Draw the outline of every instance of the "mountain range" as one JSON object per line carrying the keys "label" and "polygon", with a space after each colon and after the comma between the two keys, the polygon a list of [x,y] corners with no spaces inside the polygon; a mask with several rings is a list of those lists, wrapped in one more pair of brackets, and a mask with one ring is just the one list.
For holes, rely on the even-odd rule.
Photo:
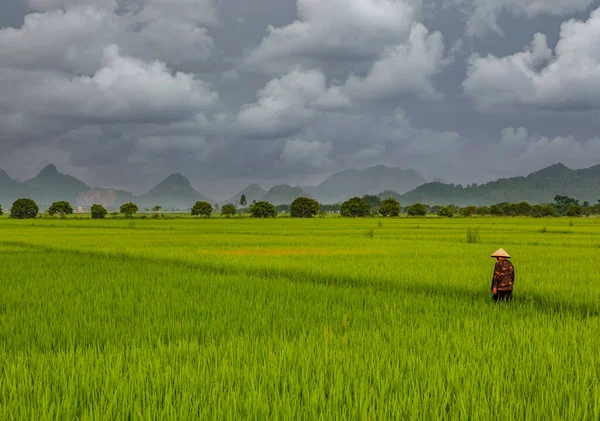
{"label": "mountain range", "polygon": [[555,195],[562,195],[593,203],[600,199],[600,164],[586,169],[572,170],[561,163],[559,163],[522,177],[516,177],[499,180],[480,185],[464,186],[437,182],[427,183],[404,194],[396,194],[392,192],[383,192],[379,197],[395,197],[401,204],[424,203],[432,205],[445,205],[452,204],[460,206],[469,205],[489,205],[505,202],[513,203],[526,201],[532,204],[543,203],[553,203]]}
{"label": "mountain range", "polygon": [[[316,186],[301,186],[277,185],[267,191],[257,184],[252,184],[220,204],[239,202],[243,194],[250,205],[253,201],[266,200],[276,205],[291,203],[295,198],[303,196],[313,197],[323,203],[336,203],[351,197],[377,193],[382,198],[393,197],[398,199],[403,206],[418,202],[434,205],[490,205],[495,203],[527,201],[533,203],[551,203],[556,195],[564,195],[595,203],[600,197],[600,165],[585,169],[573,170],[559,163],[523,177],[506,178],[480,185],[461,186],[437,181],[428,183],[417,171],[383,166],[346,170],[334,174]],[[96,187],[92,188],[76,178],[59,172],[54,165],[48,165],[35,178],[22,182],[11,179],[7,173],[0,169],[0,202],[6,208],[19,197],[33,198],[43,209],[55,201],[66,200],[76,206],[88,207],[97,202],[112,210],[124,202],[133,201],[142,209],[159,205],[166,209],[187,209],[200,200],[215,203],[195,189],[186,177],[178,173],[172,174],[140,197],[124,190]]]}

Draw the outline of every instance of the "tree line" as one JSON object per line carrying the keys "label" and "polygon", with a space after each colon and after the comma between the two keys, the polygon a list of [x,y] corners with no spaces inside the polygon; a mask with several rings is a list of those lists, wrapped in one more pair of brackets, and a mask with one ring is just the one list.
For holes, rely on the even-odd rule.
{"label": "tree line", "polygon": [[[329,205],[321,204],[316,200],[308,197],[300,197],[294,200],[292,204],[276,206],[266,201],[254,201],[248,208],[238,209],[236,205],[230,203],[223,205],[221,209],[205,201],[197,201],[190,210],[192,216],[209,217],[214,213],[219,212],[221,216],[230,217],[240,213],[247,213],[257,218],[274,218],[280,213],[289,213],[291,217],[306,218],[334,213],[344,217],[366,217],[371,216],[398,217],[401,213],[416,217],[436,214],[440,217],[503,216],[555,217],[562,216],[575,217],[593,215],[600,215],[600,200],[594,205],[587,202],[580,203],[577,199],[559,195],[555,196],[553,203],[532,205],[527,202],[511,203],[505,202],[487,206],[471,206],[459,207],[454,205],[434,206],[418,203],[403,208],[395,198],[381,199],[374,195],[366,195],[362,197],[354,197],[340,204]],[[37,218],[39,207],[32,199],[22,198],[15,201],[10,210],[10,217],[17,219]],[[67,201],[54,202],[45,212],[51,216],[57,215],[63,218],[75,212]],[[130,202],[121,205],[116,215],[120,214],[126,217],[131,217],[140,211],[135,203]],[[99,204],[94,204],[90,210],[92,219],[104,219],[108,214],[107,208]],[[159,215],[162,206],[154,206],[151,210]],[[243,195],[239,203],[243,205],[248,203]],[[0,204],[0,215],[4,214]]]}

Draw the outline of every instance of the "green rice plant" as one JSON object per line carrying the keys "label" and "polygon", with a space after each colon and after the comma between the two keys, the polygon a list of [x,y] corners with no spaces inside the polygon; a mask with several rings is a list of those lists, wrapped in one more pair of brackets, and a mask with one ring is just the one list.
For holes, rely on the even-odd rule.
{"label": "green rice plant", "polygon": [[467,227],[466,232],[466,242],[470,244],[474,244],[480,241],[480,233],[479,228],[477,228]]}
{"label": "green rice plant", "polygon": [[[0,218],[0,271],[3,283],[0,298],[0,420],[243,419],[349,419],[600,420],[600,375],[598,326],[600,291],[597,264],[599,225],[584,218],[571,230],[573,235],[551,235],[565,226],[560,218],[544,221],[549,231],[545,235],[531,218],[478,218],[478,229],[485,230],[485,240],[472,245],[464,241],[469,219],[389,219],[376,239],[359,234],[374,230],[372,220],[335,218],[300,220],[289,218],[268,221],[244,218],[194,220],[185,216],[165,219],[135,219],[135,231],[121,220],[38,219],[34,227],[23,221]],[[506,306],[491,306],[489,290],[494,261],[488,255],[503,246],[513,257],[517,275],[513,302]]]}

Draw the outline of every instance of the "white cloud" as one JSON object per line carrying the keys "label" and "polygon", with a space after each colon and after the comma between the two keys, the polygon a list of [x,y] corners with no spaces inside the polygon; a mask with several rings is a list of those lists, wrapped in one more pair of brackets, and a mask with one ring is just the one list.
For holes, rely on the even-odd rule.
{"label": "white cloud", "polygon": [[[100,67],[103,52],[107,45],[117,44],[128,54],[147,60],[159,59],[175,66],[190,64],[199,65],[210,57],[214,49],[214,43],[206,28],[199,26],[200,18],[194,18],[193,14],[179,20],[170,17],[173,12],[164,14],[157,18],[152,18],[163,4],[155,1],[150,3],[138,13],[115,14],[113,10],[90,6],[74,6],[61,10],[51,10],[44,13],[32,13],[26,16],[22,28],[6,28],[0,30],[0,62],[6,67],[40,70],[44,69],[65,72],[70,75],[89,74]],[[213,22],[210,3],[202,0],[194,10],[207,12],[206,21]]]}
{"label": "white cloud", "polygon": [[600,108],[600,45],[597,41],[600,37],[600,9],[596,9],[586,22],[570,20],[561,25],[560,38],[554,52],[548,47],[545,34],[536,34],[533,41],[524,51],[505,57],[498,58],[492,55],[481,57],[475,55],[470,58],[468,76],[463,85],[465,91],[475,102],[479,109],[488,111],[510,107],[529,107],[548,110],[588,110]]}
{"label": "white cloud", "polygon": [[218,98],[218,94],[210,90],[209,86],[188,74],[170,71],[164,63],[158,61],[148,62],[120,55],[117,46],[110,46],[105,49],[102,61],[104,66],[91,76],[69,78],[54,73],[28,72],[6,69],[0,69],[0,85],[6,87],[5,95],[0,98],[0,109],[28,110],[28,113],[39,118],[61,118],[70,123],[78,122],[84,124],[98,123],[139,122],[153,123],[183,120],[211,107]]}
{"label": "white cloud", "polygon": [[496,174],[507,176],[525,175],[523,169],[540,169],[560,162],[573,168],[580,168],[584,166],[591,166],[597,164],[600,159],[600,138],[593,138],[583,142],[577,141],[573,136],[549,138],[544,136],[530,135],[526,129],[509,127],[503,130],[499,142],[492,145],[475,160],[483,167]]}
{"label": "white cloud", "polygon": [[363,78],[352,76],[348,79],[343,89],[351,98],[381,101],[389,99],[396,99],[410,95],[431,99],[439,99],[441,95],[437,91],[433,85],[432,80],[443,68],[445,64],[444,53],[444,42],[441,33],[437,32],[432,35],[422,24],[416,24],[412,29],[407,43],[387,48],[379,59],[375,62],[367,75]]}
{"label": "white cloud", "polygon": [[256,102],[243,107],[238,114],[237,119],[244,133],[250,136],[264,136],[277,137],[290,134],[300,129],[310,121],[317,114],[311,106],[311,102],[319,100],[327,91],[326,81],[323,73],[317,70],[304,71],[300,69],[296,69],[281,77],[271,80],[258,93]]}
{"label": "white cloud", "polygon": [[491,31],[501,34],[503,32],[497,22],[498,19],[502,13],[509,13],[515,16],[531,18],[541,15],[568,16],[576,13],[585,11],[589,7],[594,4],[595,0],[453,0],[460,5],[469,17],[467,23],[466,30],[469,35],[477,35],[479,36]]}
{"label": "white cloud", "polygon": [[430,34],[423,25],[418,24],[413,27],[408,43],[388,48],[383,54],[381,58],[375,61],[371,68],[364,77],[350,76],[345,82],[336,84],[328,83],[326,76],[320,69],[305,70],[297,68],[280,77],[272,79],[258,93],[256,102],[242,107],[237,118],[246,134],[253,136],[267,136],[274,137],[291,135],[325,112],[359,110],[365,106],[369,106],[375,102],[386,102],[412,96],[428,99],[437,99],[441,97],[433,85],[432,80],[445,64],[443,39],[440,33]]}
{"label": "white cloud", "polygon": [[117,16],[105,10],[92,7],[78,7],[67,11],[55,10],[44,13],[34,13],[26,16],[23,26],[19,29],[7,28],[0,30],[0,62],[2,66],[27,70],[48,70],[64,72],[68,74],[87,74],[96,70],[100,64],[104,48],[108,45],[116,42],[116,32],[119,28],[119,20]]}
{"label": "white cloud", "polygon": [[269,27],[269,32],[258,48],[251,52],[247,59],[247,65],[270,72],[285,72],[300,64],[310,67],[326,62],[338,62],[367,59],[371,60],[379,56],[386,46],[396,45],[407,40],[419,11],[419,2],[395,0],[297,0],[298,19],[291,24],[279,28]]}

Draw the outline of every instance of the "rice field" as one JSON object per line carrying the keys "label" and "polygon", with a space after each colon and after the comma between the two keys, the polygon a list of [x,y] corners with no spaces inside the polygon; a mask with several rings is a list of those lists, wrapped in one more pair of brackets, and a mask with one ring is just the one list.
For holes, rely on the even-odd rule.
{"label": "rice field", "polygon": [[[3,217],[0,221],[0,420],[179,420],[188,419],[249,420],[600,420],[600,277],[598,269],[600,225],[595,218],[567,219],[490,218],[456,219],[347,219],[337,218],[256,220],[252,219],[54,220],[13,221]],[[488,256],[500,246],[512,254],[516,270],[514,302],[494,305],[489,291],[494,261]],[[467,228],[479,229],[480,239],[475,244],[465,241]]]}

